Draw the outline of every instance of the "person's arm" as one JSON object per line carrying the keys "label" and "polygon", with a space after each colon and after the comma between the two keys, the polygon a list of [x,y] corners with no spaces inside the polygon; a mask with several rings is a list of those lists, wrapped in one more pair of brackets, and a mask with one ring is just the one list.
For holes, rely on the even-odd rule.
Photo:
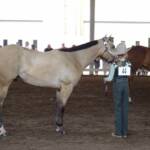
{"label": "person's arm", "polygon": [[115,68],[118,66],[115,64],[111,64],[109,72],[109,76],[104,78],[105,83],[106,82],[109,82],[113,80],[114,75],[115,71]]}
{"label": "person's arm", "polygon": [[133,65],[129,62],[127,62],[127,65],[131,67]]}

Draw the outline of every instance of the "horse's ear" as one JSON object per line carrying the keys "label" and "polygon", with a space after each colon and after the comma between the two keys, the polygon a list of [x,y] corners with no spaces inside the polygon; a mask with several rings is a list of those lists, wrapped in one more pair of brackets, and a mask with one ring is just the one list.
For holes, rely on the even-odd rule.
{"label": "horse's ear", "polygon": [[112,42],[114,42],[114,36],[113,38],[111,34],[109,37],[109,40]]}
{"label": "horse's ear", "polygon": [[107,39],[107,35],[106,35],[101,39],[105,42]]}

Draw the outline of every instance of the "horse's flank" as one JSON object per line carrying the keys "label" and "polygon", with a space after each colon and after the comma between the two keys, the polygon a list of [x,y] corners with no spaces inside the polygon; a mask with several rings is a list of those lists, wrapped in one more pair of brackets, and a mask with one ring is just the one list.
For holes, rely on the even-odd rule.
{"label": "horse's flank", "polygon": [[[71,56],[70,58],[68,54],[61,53],[57,50],[53,50],[53,51],[46,53],[40,53],[36,52],[32,53],[29,51],[24,51],[21,60],[21,65],[19,70],[19,74],[22,79],[26,82],[37,86],[46,86],[50,87],[59,88],[61,80],[64,82],[69,83],[71,79],[72,80],[74,81],[74,85],[77,81],[75,79],[77,74],[76,71],[80,68],[74,68],[78,65],[74,66],[70,62]],[[71,61],[73,62],[74,60],[72,59]]]}

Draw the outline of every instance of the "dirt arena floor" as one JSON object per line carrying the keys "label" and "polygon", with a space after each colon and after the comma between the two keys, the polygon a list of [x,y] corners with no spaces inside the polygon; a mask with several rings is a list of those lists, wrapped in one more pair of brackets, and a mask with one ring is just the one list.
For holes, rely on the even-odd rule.
{"label": "dirt arena floor", "polygon": [[9,92],[4,105],[5,125],[9,135],[6,137],[0,138],[0,150],[149,150],[150,148],[150,77],[135,77],[132,83],[131,90],[133,101],[129,106],[129,135],[127,139],[117,139],[111,136],[114,129],[114,113],[112,96],[111,85],[109,83],[109,92],[107,96],[104,95],[104,86],[102,78],[95,76],[83,76],[78,85],[74,90],[68,102],[65,113],[64,120],[65,129],[67,133],[63,136],[55,132],[55,125],[54,121],[55,109],[55,102],[53,98],[55,95],[55,89],[43,88],[33,86],[23,83],[20,79],[12,84],[9,90]]}

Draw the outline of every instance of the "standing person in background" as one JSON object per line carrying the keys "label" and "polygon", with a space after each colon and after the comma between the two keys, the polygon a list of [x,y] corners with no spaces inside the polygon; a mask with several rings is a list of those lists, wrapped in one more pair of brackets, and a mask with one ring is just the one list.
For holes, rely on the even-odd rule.
{"label": "standing person in background", "polygon": [[28,41],[25,42],[25,47],[28,48],[29,48],[30,45]]}
{"label": "standing person in background", "polygon": [[64,49],[62,48],[66,48],[65,43],[62,43],[62,44],[61,48]]}
{"label": "standing person in background", "polygon": [[44,52],[47,52],[53,50],[53,49],[49,43],[47,47],[47,48],[44,49]]}
{"label": "standing person in background", "polygon": [[128,133],[128,100],[129,94],[128,81],[128,77],[130,74],[131,65],[126,59],[126,53],[127,51],[126,46],[124,41],[123,41],[117,46],[116,51],[112,52],[118,57],[118,61],[113,63],[110,68],[109,75],[109,76],[103,79],[105,80],[103,81],[108,82],[113,80],[113,96],[115,108],[115,132],[112,133],[113,138],[114,137],[121,138],[126,138]]}

